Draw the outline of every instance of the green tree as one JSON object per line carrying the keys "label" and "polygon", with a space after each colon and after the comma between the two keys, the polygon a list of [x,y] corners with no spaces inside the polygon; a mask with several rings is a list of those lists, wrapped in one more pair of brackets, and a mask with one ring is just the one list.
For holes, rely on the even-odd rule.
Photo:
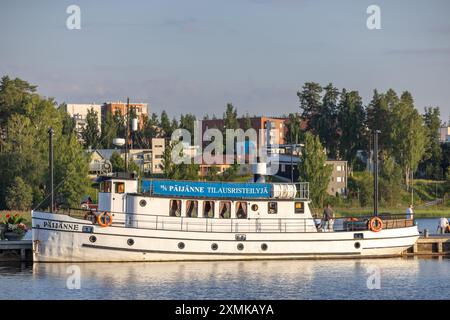
{"label": "green tree", "polygon": [[24,182],[24,180],[20,177],[15,177],[11,186],[8,187],[6,191],[6,207],[10,210],[18,210],[22,211],[29,210],[31,207],[33,196],[32,192],[32,188]]}
{"label": "green tree", "polygon": [[86,118],[86,125],[84,129],[81,134],[84,144],[85,148],[89,148],[96,149],[100,146],[99,141],[100,143],[100,133],[98,119],[98,115],[96,111],[95,112],[92,107],[88,112]]}
{"label": "green tree", "polygon": [[287,125],[287,129],[286,142],[289,144],[299,144],[303,141],[304,137],[304,135],[301,129],[302,125],[302,121],[301,116],[297,113],[290,113],[288,117],[289,121]]}
{"label": "green tree", "polygon": [[150,140],[153,138],[157,138],[159,136],[160,130],[160,125],[159,121],[158,116],[156,113],[152,113],[151,117],[149,117],[145,123],[144,130],[144,134],[147,139]]}
{"label": "green tree", "polygon": [[167,138],[171,138],[171,137],[173,130],[172,125],[166,111],[164,110],[163,110],[160,117],[160,124],[162,131],[162,133],[163,137]]}
{"label": "green tree", "polygon": [[114,121],[114,119],[113,115],[109,112],[107,112],[104,121],[102,121],[101,128],[101,136],[100,143],[103,148],[108,149],[113,148],[113,139],[119,137],[118,134],[118,129],[116,121]]}
{"label": "green tree", "polygon": [[441,165],[442,157],[442,151],[440,143],[439,129],[442,125],[440,117],[440,111],[439,107],[425,107],[425,111],[423,117],[424,122],[426,131],[426,146],[424,155],[422,161],[419,166],[420,170],[425,172],[425,174],[428,178],[437,179],[443,179],[443,174]]}
{"label": "green tree", "polygon": [[306,82],[302,88],[302,91],[296,92],[300,102],[300,107],[302,111],[302,118],[308,121],[308,126],[316,133],[317,133],[315,120],[317,115],[320,114],[321,104],[321,99],[322,87],[318,83],[310,82]]}
{"label": "green tree", "polygon": [[246,131],[251,128],[252,128],[252,125],[251,118],[248,112],[247,112],[244,117],[243,130]]}
{"label": "green tree", "polygon": [[118,152],[114,151],[111,156],[110,159],[110,160],[112,167],[112,171],[115,172],[124,172],[125,170],[125,162],[124,160]]}
{"label": "green tree", "polygon": [[397,163],[401,165],[405,179],[406,186],[409,188],[411,173],[416,170],[419,162],[422,158],[425,151],[426,137],[426,131],[424,126],[422,117],[419,114],[413,103],[413,99],[410,93],[406,91],[401,95],[400,101],[393,107],[392,114],[392,122],[393,124],[391,134],[392,145],[396,147],[392,151]]}
{"label": "green tree", "polygon": [[380,195],[383,201],[391,207],[395,206],[399,203],[401,203],[402,193],[402,171],[399,165],[395,161],[393,157],[386,154],[381,163],[379,185]]}
{"label": "green tree", "polygon": [[66,103],[62,103],[58,108],[59,113],[62,120],[62,134],[65,135],[70,135],[74,134],[75,126],[75,122],[73,118],[65,111]]}
{"label": "green tree", "polygon": [[361,97],[357,91],[348,92],[343,88],[338,108],[338,115],[337,115],[339,126],[339,130],[341,133],[339,145],[339,155],[348,162],[351,167],[356,163],[356,155],[358,150],[364,149],[367,144],[365,129],[365,112]]}
{"label": "green tree", "polygon": [[326,148],[329,156],[334,159],[338,158],[338,151],[339,137],[338,132],[337,103],[339,95],[338,89],[330,83],[324,89],[325,92],[323,96],[322,103],[320,107],[320,111],[312,116],[312,125],[314,125],[314,129],[317,133],[322,143]]}
{"label": "green tree", "polygon": [[311,197],[315,205],[322,206],[323,202],[330,179],[332,171],[332,167],[326,164],[327,157],[323,147],[318,136],[314,136],[311,132],[307,132],[305,136],[305,147],[300,158],[299,170],[300,174],[299,181],[305,181],[309,182],[310,192]]}
{"label": "green tree", "polygon": [[[12,81],[6,80],[7,84],[0,88],[0,108],[4,113],[6,121],[3,121],[5,133],[0,139],[0,168],[0,208],[6,208],[5,197],[6,189],[14,182],[15,177],[20,177],[32,188],[33,206],[38,205],[49,192],[48,187],[48,131],[51,126],[54,130],[55,160],[55,185],[60,186],[55,189],[56,195],[61,189],[60,198],[68,195],[64,191],[62,178],[67,176],[71,178],[72,173],[78,175],[87,186],[91,183],[86,179],[88,171],[86,161],[78,158],[78,154],[84,156],[83,150],[76,140],[74,134],[68,134],[70,126],[64,124],[66,118],[61,111],[57,109],[54,100],[43,98],[35,92],[35,86],[31,86],[21,79]],[[81,199],[85,188],[77,186],[68,201],[76,204],[75,197]],[[71,143],[66,143],[63,141],[70,139]],[[64,173],[64,175],[56,174],[56,171]],[[62,161],[60,157],[65,157],[66,161]],[[77,170],[71,170],[72,165]]]}
{"label": "green tree", "polygon": [[379,135],[379,149],[383,152],[390,152],[392,147],[392,131],[391,124],[395,123],[392,119],[392,113],[394,106],[398,105],[398,99],[396,94],[391,88],[387,94],[381,94],[376,90],[374,90],[374,94],[372,99],[367,108],[366,126],[369,129],[367,133],[368,148],[370,147],[371,135],[375,130],[381,131]]}
{"label": "green tree", "polygon": [[[91,183],[87,175],[89,168],[89,161],[90,155],[84,151],[74,135],[68,136],[62,136],[62,135],[55,138],[54,179],[59,186],[55,191],[55,199],[61,207],[75,208],[79,206],[81,198],[87,194]],[[47,180],[49,180],[48,173],[47,175]]]}
{"label": "green tree", "polygon": [[231,103],[227,103],[226,110],[223,116],[225,129],[238,129],[239,127],[239,123],[237,119],[237,110]]}

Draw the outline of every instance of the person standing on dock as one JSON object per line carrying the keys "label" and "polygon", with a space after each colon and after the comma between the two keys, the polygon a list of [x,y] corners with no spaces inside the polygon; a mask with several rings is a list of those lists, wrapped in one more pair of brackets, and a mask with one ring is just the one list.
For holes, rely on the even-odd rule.
{"label": "person standing on dock", "polygon": [[449,222],[445,217],[441,217],[443,218],[440,218],[439,223],[437,230],[438,234],[445,234],[449,226]]}
{"label": "person standing on dock", "polygon": [[410,204],[406,211],[406,219],[410,219],[412,220],[414,215],[413,206],[414,205]]}

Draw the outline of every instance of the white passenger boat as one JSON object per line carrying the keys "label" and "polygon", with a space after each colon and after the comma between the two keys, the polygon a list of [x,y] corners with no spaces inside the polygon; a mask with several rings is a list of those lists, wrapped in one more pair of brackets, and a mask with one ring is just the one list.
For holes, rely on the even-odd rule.
{"label": "white passenger boat", "polygon": [[34,254],[34,261],[56,262],[73,261],[85,262],[104,261],[155,261],[200,260],[355,258],[397,256],[414,244],[420,235],[413,221],[403,216],[383,215],[342,219],[336,219],[326,228],[313,217],[310,206],[308,183],[285,184],[273,183],[230,183],[159,180],[140,181],[134,178],[102,177],[100,185],[98,211],[32,212],[32,234]]}

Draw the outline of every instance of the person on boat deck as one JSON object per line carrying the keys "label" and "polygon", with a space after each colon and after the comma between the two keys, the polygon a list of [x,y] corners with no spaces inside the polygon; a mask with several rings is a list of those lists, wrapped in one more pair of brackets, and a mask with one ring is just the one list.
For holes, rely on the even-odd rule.
{"label": "person on boat deck", "polygon": [[440,218],[439,223],[437,230],[438,234],[445,234],[447,231],[449,227],[449,222],[445,217],[441,217],[443,218]]}
{"label": "person on boat deck", "polygon": [[406,218],[409,219],[413,219],[414,212],[413,211],[413,206],[414,205],[410,204],[406,211]]}
{"label": "person on boat deck", "polygon": [[332,209],[330,204],[328,203],[324,210],[323,215],[323,221],[322,225],[324,230],[328,230],[331,231],[333,230],[334,218],[334,213]]}

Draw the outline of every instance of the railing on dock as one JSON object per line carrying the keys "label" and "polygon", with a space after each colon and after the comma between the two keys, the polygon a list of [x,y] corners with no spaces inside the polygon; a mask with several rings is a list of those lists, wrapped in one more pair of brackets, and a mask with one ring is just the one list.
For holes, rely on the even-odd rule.
{"label": "railing on dock", "polygon": [[[339,218],[332,220],[331,229],[328,229],[328,225],[322,219],[308,218],[255,218],[251,219],[225,218],[216,218],[176,216],[168,216],[131,213],[127,214],[120,212],[110,212],[113,216],[113,226],[120,227],[129,227],[143,229],[159,230],[182,231],[205,232],[229,232],[233,233],[260,232],[315,232],[319,231],[328,232],[359,231],[363,231],[368,230],[368,226],[369,220],[374,216],[366,216]],[[410,227],[414,225],[413,220],[405,218],[405,215],[379,215],[383,222],[383,229],[389,229]],[[64,212],[73,218],[89,219],[89,214],[91,214],[89,221],[94,221],[92,219],[94,212],[77,209],[72,209]]]}

